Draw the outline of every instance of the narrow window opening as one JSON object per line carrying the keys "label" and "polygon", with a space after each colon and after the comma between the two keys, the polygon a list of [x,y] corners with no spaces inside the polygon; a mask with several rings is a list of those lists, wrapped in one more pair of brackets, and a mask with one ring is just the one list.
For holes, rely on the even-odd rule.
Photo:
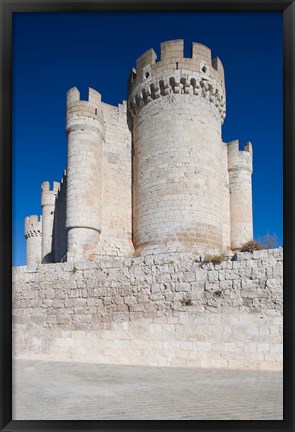
{"label": "narrow window opening", "polygon": [[95,109],[95,115],[97,115],[97,109]]}
{"label": "narrow window opening", "polygon": [[160,93],[163,97],[165,94],[164,81],[162,80],[160,80],[159,85],[160,89]]}
{"label": "narrow window opening", "polygon": [[176,63],[176,70],[178,70],[178,67],[179,63],[177,61]]}

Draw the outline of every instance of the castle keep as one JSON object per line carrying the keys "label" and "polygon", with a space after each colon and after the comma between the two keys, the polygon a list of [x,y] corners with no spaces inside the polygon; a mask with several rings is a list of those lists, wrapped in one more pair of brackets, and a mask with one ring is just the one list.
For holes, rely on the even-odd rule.
{"label": "castle keep", "polygon": [[42,184],[41,199],[42,217],[30,216],[25,219],[25,234],[27,241],[27,265],[40,262],[93,261],[105,257],[126,256],[142,256],[161,253],[174,253],[191,252],[195,253],[226,252],[237,249],[244,243],[252,238],[252,199],[251,184],[252,162],[252,145],[248,142],[240,152],[238,141],[223,143],[221,129],[226,113],[226,98],[223,66],[219,58],[211,59],[211,49],[198,43],[192,43],[192,58],[184,58],[183,39],[161,43],[160,61],[152,48],[137,59],[136,69],[132,69],[129,80],[128,103],[124,102],[117,107],[102,102],[98,92],[90,88],[87,101],[81,100],[79,90],[74,87],[67,92],[66,130],[68,138],[67,168],[60,183],[54,182],[52,190],[48,181]]}

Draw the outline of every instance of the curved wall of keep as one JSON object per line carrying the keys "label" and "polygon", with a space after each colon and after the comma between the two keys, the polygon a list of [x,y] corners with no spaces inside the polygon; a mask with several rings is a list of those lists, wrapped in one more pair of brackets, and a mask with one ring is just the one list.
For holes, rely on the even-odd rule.
{"label": "curved wall of keep", "polygon": [[183,40],[161,43],[161,61],[157,62],[155,52],[151,49],[138,59],[136,71],[132,72],[129,85],[129,110],[133,119],[133,144],[134,148],[133,171],[133,241],[137,253],[169,252],[222,250],[224,246],[223,229],[223,187],[227,156],[222,146],[221,125],[225,116],[225,94],[223,69],[219,59],[212,61],[210,49],[199,44],[192,44],[192,58],[183,58]]}

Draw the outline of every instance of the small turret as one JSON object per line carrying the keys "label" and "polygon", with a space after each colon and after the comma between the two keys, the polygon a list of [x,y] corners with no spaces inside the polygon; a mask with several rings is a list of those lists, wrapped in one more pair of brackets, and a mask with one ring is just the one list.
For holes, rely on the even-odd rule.
{"label": "small turret", "polygon": [[66,128],[68,139],[67,172],[67,195],[66,226],[68,233],[68,251],[67,260],[88,259],[94,259],[96,246],[99,240],[101,228],[102,160],[102,142],[104,134],[101,96],[96,90],[89,88],[88,101],[80,100],[80,93],[75,86],[67,92],[67,105]]}
{"label": "small turret", "polygon": [[41,196],[42,218],[42,262],[52,262],[53,260],[52,242],[53,228],[55,208],[56,196],[59,190],[60,186],[59,182],[54,182],[52,191],[50,188],[50,182],[46,181],[42,183],[41,190]]}
{"label": "small turret", "polygon": [[42,263],[41,262],[41,254],[42,232],[42,218],[39,220],[37,215],[26,216],[24,223],[24,233],[26,240],[26,266],[30,266]]}
{"label": "small turret", "polygon": [[234,250],[239,248],[248,241],[253,239],[253,227],[252,204],[252,184],[251,175],[253,170],[252,153],[252,144],[249,142],[246,143],[243,151],[239,151],[239,141],[237,140],[228,143],[228,162],[229,180],[230,202],[230,220],[231,242],[231,249]]}

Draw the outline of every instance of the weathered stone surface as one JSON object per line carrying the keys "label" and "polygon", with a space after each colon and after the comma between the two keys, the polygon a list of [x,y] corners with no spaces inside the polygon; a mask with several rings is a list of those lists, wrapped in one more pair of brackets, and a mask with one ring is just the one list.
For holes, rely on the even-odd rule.
{"label": "weathered stone surface", "polygon": [[[108,355],[99,344],[109,330],[111,339],[117,342],[127,337],[136,342],[133,349],[129,348],[124,351],[126,362],[132,364],[135,358],[135,345],[148,340],[152,354],[147,355],[144,349],[136,348],[136,361],[145,364],[153,363],[163,364],[163,356],[157,346],[159,341],[165,342],[168,348],[179,342],[188,349],[188,356],[173,348],[165,361],[169,365],[177,365],[180,359],[190,366],[190,355],[200,356],[200,352],[205,352],[207,357],[202,357],[202,366],[229,367],[235,365],[244,368],[281,369],[282,361],[277,355],[282,347],[282,318],[283,298],[282,249],[258,252],[252,255],[239,253],[238,268],[224,270],[231,261],[218,265],[205,266],[200,262],[195,262],[194,254],[182,254],[174,256],[173,271],[175,282],[157,282],[172,270],[169,266],[169,255],[158,256],[156,266],[154,259],[146,260],[144,266],[141,258],[132,258],[132,267],[126,258],[104,261],[105,269],[101,274],[101,261],[77,263],[79,271],[73,272],[68,263],[51,265],[38,265],[33,275],[25,266],[13,269],[13,317],[14,349],[15,355],[49,358],[81,360],[81,356],[69,347],[59,346],[58,351],[49,342],[60,336],[60,332],[70,332],[68,337],[77,339],[87,358],[87,338],[93,340],[94,348],[102,362],[108,362],[119,348],[110,344]],[[273,278],[257,277],[257,268],[271,269]],[[133,277],[143,275],[154,282],[142,284]],[[114,333],[111,325],[126,325]],[[221,347],[219,359],[213,354],[217,346]],[[96,289],[87,288],[89,280],[94,281]],[[246,268],[251,270],[249,278],[244,278],[244,272]],[[37,345],[32,343],[32,336],[38,339]],[[109,285],[109,275],[112,275],[112,286]],[[71,279],[70,286],[65,275],[69,275]],[[85,330],[86,334],[82,337],[80,332]],[[137,326],[128,328],[133,323]]]}

